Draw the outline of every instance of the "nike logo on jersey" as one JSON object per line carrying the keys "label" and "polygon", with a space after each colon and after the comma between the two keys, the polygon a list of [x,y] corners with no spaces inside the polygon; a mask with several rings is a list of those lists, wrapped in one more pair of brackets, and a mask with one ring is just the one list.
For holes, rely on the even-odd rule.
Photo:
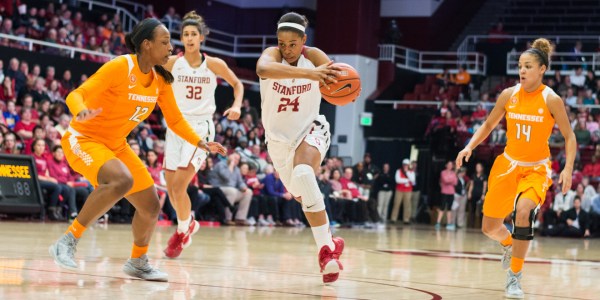
{"label": "nike logo on jersey", "polygon": [[351,83],[349,83],[345,85],[332,92],[331,91],[331,95],[333,95],[347,88],[351,88],[352,84],[351,86]]}
{"label": "nike logo on jersey", "polygon": [[135,87],[137,85],[135,84],[133,85],[128,85],[128,88],[131,89]]}

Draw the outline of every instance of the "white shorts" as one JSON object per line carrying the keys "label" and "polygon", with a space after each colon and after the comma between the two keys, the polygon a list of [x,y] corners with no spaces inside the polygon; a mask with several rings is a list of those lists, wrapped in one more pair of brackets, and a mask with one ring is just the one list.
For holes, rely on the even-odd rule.
{"label": "white shorts", "polygon": [[300,191],[290,191],[292,174],[294,166],[293,164],[295,155],[296,148],[300,145],[301,141],[305,141],[310,145],[316,147],[319,151],[321,155],[321,162],[323,161],[329,148],[331,141],[330,126],[329,124],[323,115],[319,115],[312,125],[312,129],[308,133],[292,144],[271,140],[267,140],[267,146],[269,155],[272,160],[274,168],[276,169],[286,189],[293,195],[299,195]]}
{"label": "white shorts", "polygon": [[[174,171],[178,168],[185,168],[192,164],[197,172],[201,164],[207,157],[208,153],[196,147],[174,133],[171,129],[167,129],[166,135],[165,152],[163,165],[165,169]],[[203,137],[206,142],[214,141],[215,131],[214,123],[211,116],[188,121],[191,126],[199,136]]]}

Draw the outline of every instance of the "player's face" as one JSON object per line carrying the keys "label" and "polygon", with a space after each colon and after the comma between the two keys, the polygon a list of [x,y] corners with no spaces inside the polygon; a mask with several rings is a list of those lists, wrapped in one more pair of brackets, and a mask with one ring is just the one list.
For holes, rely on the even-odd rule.
{"label": "player's face", "polygon": [[525,53],[520,56],[518,65],[519,69],[520,83],[524,86],[530,87],[534,86],[540,82],[546,69],[545,65],[541,65],[537,57],[532,54]]}
{"label": "player's face", "polygon": [[162,65],[166,64],[171,54],[173,49],[170,40],[170,34],[166,27],[162,25],[155,27],[154,34],[154,39],[151,41],[149,41],[149,52],[153,62],[153,65]]}
{"label": "player's face", "polygon": [[302,48],[306,41],[306,34],[302,38],[298,33],[291,31],[279,31],[277,35],[278,39],[278,45],[282,56],[289,64],[294,65],[298,60],[302,52]]}
{"label": "player's face", "polygon": [[204,40],[204,36],[200,34],[200,33],[197,27],[192,25],[188,25],[183,28],[181,36],[181,42],[183,43],[185,48],[185,52],[195,52],[199,51],[200,47],[200,43]]}

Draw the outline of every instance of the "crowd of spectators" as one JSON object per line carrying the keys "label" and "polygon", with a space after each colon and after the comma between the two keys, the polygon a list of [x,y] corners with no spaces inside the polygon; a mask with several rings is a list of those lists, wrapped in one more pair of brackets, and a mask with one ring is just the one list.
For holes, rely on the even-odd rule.
{"label": "crowd of spectators", "polygon": [[[9,1],[13,5],[5,4],[0,4],[0,33],[21,37],[39,40],[54,44],[79,48],[97,52],[107,55],[99,55],[83,53],[77,53],[75,57],[81,60],[103,63],[110,59],[109,55],[120,55],[128,52],[125,43],[125,34],[122,22],[118,14],[85,12],[69,5],[68,1],[57,6],[51,1],[44,7],[25,4],[20,1],[16,4]],[[154,11],[152,5],[147,5],[144,17],[154,17],[167,22],[174,22],[178,24],[181,19],[173,7],[169,7],[162,19]],[[70,56],[70,52],[53,47],[42,47],[34,44],[34,50],[56,55]],[[29,45],[25,43],[7,39],[0,39],[0,45],[23,49],[27,49]],[[2,9],[9,6],[13,9]]]}

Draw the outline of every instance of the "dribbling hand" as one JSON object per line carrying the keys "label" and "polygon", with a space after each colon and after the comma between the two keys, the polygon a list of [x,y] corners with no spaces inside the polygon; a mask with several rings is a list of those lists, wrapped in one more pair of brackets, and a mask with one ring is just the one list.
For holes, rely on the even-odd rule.
{"label": "dribbling hand", "polygon": [[238,120],[241,114],[241,108],[238,106],[232,106],[232,107],[226,110],[223,115],[227,117],[227,119],[232,120]]}
{"label": "dribbling hand", "polygon": [[227,152],[226,148],[219,143],[215,142],[206,142],[206,143],[202,140],[201,139],[198,143],[198,148],[202,149],[210,153],[217,153],[223,156],[226,156]]}
{"label": "dribbling hand", "polygon": [[455,163],[457,169],[458,169],[462,166],[463,162],[463,158],[466,162],[468,162],[470,157],[472,154],[472,150],[470,147],[466,146],[465,148],[458,153]]}
{"label": "dribbling hand", "polygon": [[314,69],[311,75],[310,79],[318,81],[325,85],[329,90],[328,83],[337,83],[336,77],[340,74],[338,72],[342,70],[338,67],[333,65],[333,61],[329,61],[328,63],[321,65]]}
{"label": "dribbling hand", "polygon": [[85,109],[78,113],[76,119],[79,122],[84,122],[91,119],[95,117],[102,112],[102,108],[99,108],[95,109]]}
{"label": "dribbling hand", "polygon": [[571,188],[572,182],[572,171],[567,170],[563,169],[563,170],[560,174],[558,183],[563,185],[562,186],[562,190],[561,191],[564,196]]}

